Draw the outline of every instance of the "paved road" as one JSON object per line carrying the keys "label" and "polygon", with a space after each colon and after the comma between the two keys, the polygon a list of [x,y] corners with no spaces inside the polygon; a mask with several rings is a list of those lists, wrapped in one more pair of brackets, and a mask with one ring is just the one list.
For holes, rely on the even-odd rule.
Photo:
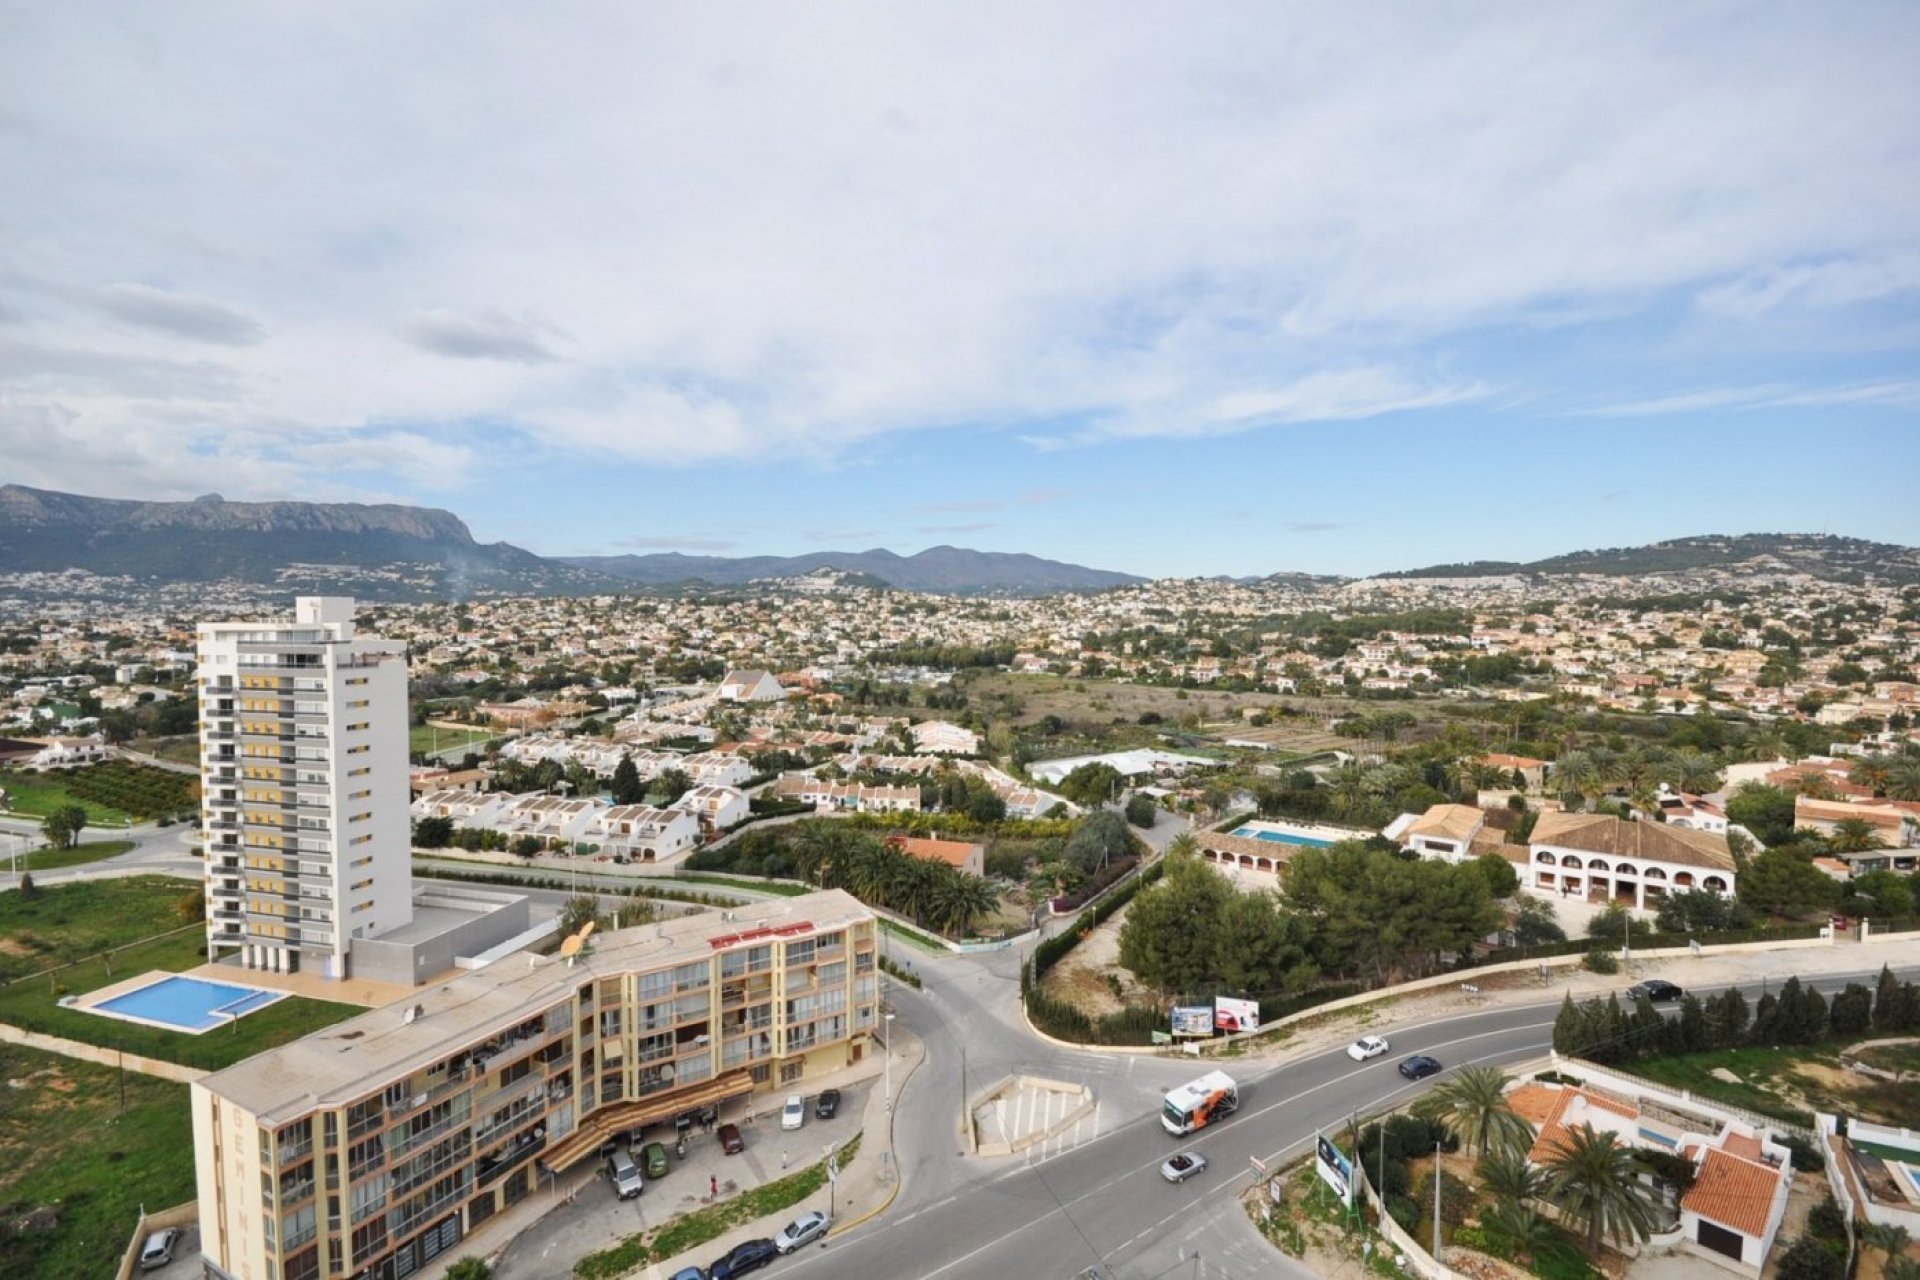
{"label": "paved road", "polygon": [[[827,1249],[783,1264],[783,1276],[875,1275],[911,1280],[962,1280],[973,1277],[1070,1277],[1099,1262],[1118,1280],[1147,1280],[1166,1275],[1232,1277],[1307,1275],[1261,1241],[1232,1193],[1250,1185],[1251,1156],[1270,1161],[1302,1152],[1318,1129],[1339,1127],[1352,1114],[1407,1100],[1420,1088],[1399,1077],[1394,1064],[1410,1053],[1431,1053],[1449,1066],[1524,1061],[1548,1049],[1557,1001],[1497,1008],[1387,1031],[1395,1047],[1389,1057],[1355,1065],[1340,1047],[1270,1069],[1239,1068],[1244,1096],[1239,1114],[1190,1144],[1210,1157],[1208,1173],[1175,1188],[1158,1177],[1158,1164],[1181,1144],[1164,1133],[1157,1121],[1158,1092],[1200,1070],[1183,1061],[1099,1058],[1092,1083],[1106,1113],[1098,1136],[1055,1154],[988,1162],[954,1157],[959,1091],[956,1059],[964,1039],[968,1062],[1004,1068],[1018,1059],[1073,1076],[1090,1054],[1038,1049],[992,1017],[965,976],[939,974],[926,997],[897,996],[901,1015],[928,1041],[929,1059],[901,1099],[903,1192],[890,1213]],[[1820,976],[1822,989],[1877,975],[1877,964],[1858,973]]]}

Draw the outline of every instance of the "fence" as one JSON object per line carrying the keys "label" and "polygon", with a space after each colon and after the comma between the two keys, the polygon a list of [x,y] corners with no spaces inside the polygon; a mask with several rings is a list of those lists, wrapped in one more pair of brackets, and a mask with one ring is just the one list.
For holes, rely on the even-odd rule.
{"label": "fence", "polygon": [[116,1280],[130,1280],[138,1265],[140,1252],[148,1236],[153,1232],[167,1228],[183,1228],[198,1221],[198,1201],[190,1201],[184,1204],[149,1214],[143,1212],[117,1269]]}

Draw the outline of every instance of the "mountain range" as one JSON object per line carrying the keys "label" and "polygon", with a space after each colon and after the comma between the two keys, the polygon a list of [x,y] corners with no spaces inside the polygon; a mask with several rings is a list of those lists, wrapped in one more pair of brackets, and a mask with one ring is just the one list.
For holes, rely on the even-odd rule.
{"label": "mountain range", "polygon": [[1438,565],[1379,576],[1391,578],[1467,578],[1517,575],[1526,576],[1593,575],[1626,577],[1711,570],[1737,574],[1800,573],[1828,581],[1858,581],[1870,576],[1893,585],[1920,582],[1920,549],[1835,535],[1758,533],[1741,535],[1703,535],[1663,541],[1637,547],[1583,550],[1529,562],[1483,561]]}
{"label": "mountain range", "polygon": [[[210,495],[184,503],[107,499],[5,484],[0,487],[0,573],[82,571],[147,587],[232,581],[300,591],[331,590],[372,599],[446,599],[488,593],[579,595],[707,586],[722,587],[831,575],[842,586],[885,586],[917,592],[1038,594],[1109,589],[1146,581],[1134,575],[1016,554],[937,546],[906,557],[886,549],[814,552],[797,556],[718,557],[677,554],[543,557],[507,543],[478,544],[462,520],[449,511],[392,504],[244,503]],[[1543,577],[1579,574],[1625,577],[1715,570],[1734,574],[1805,573],[1824,580],[1920,583],[1920,549],[1831,535],[1751,534],[1689,537],[1637,547],[1579,551],[1530,562],[1488,561],[1437,565],[1380,576],[1391,578]],[[1348,579],[1281,571],[1251,581],[1302,588],[1336,585]]]}
{"label": "mountain range", "polygon": [[1140,577],[1039,558],[1032,555],[976,551],[941,544],[907,557],[882,548],[858,552],[823,551],[788,557],[764,556],[742,557],[689,556],[678,553],[563,558],[565,564],[649,586],[662,586],[698,580],[715,585],[741,585],[757,580],[803,577],[822,567],[860,576],[901,589],[920,592],[962,594],[989,591],[1035,594],[1077,590],[1098,590],[1144,582]]}

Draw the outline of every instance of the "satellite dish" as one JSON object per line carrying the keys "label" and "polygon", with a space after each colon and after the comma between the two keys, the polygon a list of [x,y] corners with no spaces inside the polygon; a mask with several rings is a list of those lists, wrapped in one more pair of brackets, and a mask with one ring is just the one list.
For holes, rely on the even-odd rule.
{"label": "satellite dish", "polygon": [[583,944],[583,938],[578,935],[570,935],[562,943],[560,953],[563,958],[570,959],[578,954]]}
{"label": "satellite dish", "polygon": [[594,931],[597,922],[593,920],[588,920],[581,928],[577,935],[580,940],[584,941]]}

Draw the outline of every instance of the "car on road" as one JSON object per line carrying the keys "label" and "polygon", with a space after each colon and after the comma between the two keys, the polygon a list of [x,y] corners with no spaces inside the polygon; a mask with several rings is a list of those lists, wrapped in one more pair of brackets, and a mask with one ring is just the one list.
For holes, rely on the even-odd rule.
{"label": "car on road", "polygon": [[1627,993],[1630,999],[1637,1000],[1643,997],[1653,1003],[1659,1003],[1680,1000],[1684,994],[1683,988],[1671,982],[1657,979],[1650,979],[1632,986]]}
{"label": "car on road", "polygon": [[1364,1061],[1386,1054],[1390,1048],[1389,1042],[1383,1037],[1374,1035],[1360,1037],[1347,1048],[1348,1056],[1356,1061]]}
{"label": "car on road", "polygon": [[798,1130],[805,1124],[806,1112],[803,1095],[793,1094],[786,1098],[781,1117],[781,1130]]}
{"label": "car on road", "polygon": [[779,1231],[772,1239],[777,1252],[782,1255],[787,1254],[825,1236],[830,1225],[827,1215],[823,1212],[816,1210],[802,1214]]}
{"label": "car on road", "polygon": [[1414,1055],[1402,1061],[1397,1069],[1405,1077],[1412,1080],[1419,1080],[1438,1073],[1444,1068],[1438,1060],[1426,1055]]}
{"label": "car on road", "polygon": [[719,1126],[718,1135],[724,1155],[738,1155],[745,1150],[744,1140],[737,1125],[730,1123]]}
{"label": "car on road", "polygon": [[816,1118],[824,1120],[831,1119],[836,1115],[841,1099],[840,1089],[830,1087],[819,1094],[816,1101],[815,1112]]}
{"label": "car on road", "polygon": [[1179,1184],[1205,1170],[1207,1163],[1205,1156],[1197,1152],[1188,1151],[1176,1153],[1161,1165],[1161,1175],[1169,1182]]}
{"label": "car on road", "polygon": [[156,1269],[171,1263],[181,1232],[176,1228],[166,1228],[149,1235],[143,1245],[139,1258],[139,1265],[142,1270]]}
{"label": "car on road", "polygon": [[767,1265],[779,1256],[772,1240],[768,1238],[755,1238],[740,1243],[707,1268],[708,1280],[728,1280]]}

